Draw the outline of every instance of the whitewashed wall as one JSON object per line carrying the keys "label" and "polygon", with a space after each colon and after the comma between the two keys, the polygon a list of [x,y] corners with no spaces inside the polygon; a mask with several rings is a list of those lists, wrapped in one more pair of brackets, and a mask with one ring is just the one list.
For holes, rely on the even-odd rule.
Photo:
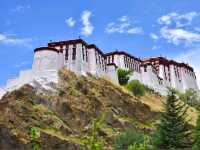
{"label": "whitewashed wall", "polygon": [[133,80],[137,80],[141,82],[142,82],[142,77],[141,73],[134,71],[130,77],[129,81]]}
{"label": "whitewashed wall", "polygon": [[7,81],[6,88],[7,91],[12,91],[19,88],[19,83],[20,83],[18,79],[19,78],[13,78],[11,79],[10,79]]}
{"label": "whitewashed wall", "polygon": [[119,82],[118,83],[117,69],[114,65],[109,65],[108,67],[107,65],[106,75],[108,78],[109,79],[113,82],[118,84]]}
{"label": "whitewashed wall", "polygon": [[7,91],[2,88],[0,88],[0,100],[6,92]]}
{"label": "whitewashed wall", "polygon": [[170,65],[170,69],[171,83],[171,87],[176,89],[181,92],[184,92],[182,79],[181,78],[182,75],[180,69],[179,71],[179,67],[178,69],[180,74],[180,78],[178,78],[178,77],[175,73],[175,66],[174,65]]}
{"label": "whitewashed wall", "polygon": [[166,89],[165,85],[160,84],[159,81],[158,75],[156,73],[154,69],[151,65],[147,65],[146,68],[146,73],[143,65],[141,68],[141,73],[142,79],[142,83],[153,89],[157,92],[161,93],[162,95],[166,95],[167,93],[167,87]]}
{"label": "whitewashed wall", "polygon": [[[60,64],[59,60],[59,56],[60,57],[58,52],[46,50],[41,50],[43,51],[39,51],[35,52],[33,63],[32,70],[33,68],[33,73],[42,72],[44,72],[48,70],[58,70],[62,67],[58,65]],[[36,74],[39,75],[41,74]]]}
{"label": "whitewashed wall", "polygon": [[[100,62],[103,58],[104,59],[102,55],[100,54],[99,53],[99,52],[94,49],[96,48],[91,48],[89,49],[88,50],[88,55],[89,59],[88,66],[89,69],[88,72],[95,75],[99,77],[102,76],[106,75],[106,72],[104,68],[103,70],[103,65],[100,66],[99,62],[99,58],[96,54],[100,55],[100,60],[101,58]],[[103,62],[106,63],[106,60]],[[97,63],[96,61],[97,58]]]}
{"label": "whitewashed wall", "polygon": [[97,75],[97,67],[95,53],[95,49],[94,48],[90,48],[89,50],[88,48],[88,52],[89,64],[88,62],[89,66],[89,73],[96,75]]}
{"label": "whitewashed wall", "polygon": [[181,68],[182,82],[184,91],[185,91],[191,88],[193,89],[197,89],[198,92],[199,89],[197,83],[197,82],[194,76],[191,76],[188,72],[184,72],[187,70],[185,68]]}

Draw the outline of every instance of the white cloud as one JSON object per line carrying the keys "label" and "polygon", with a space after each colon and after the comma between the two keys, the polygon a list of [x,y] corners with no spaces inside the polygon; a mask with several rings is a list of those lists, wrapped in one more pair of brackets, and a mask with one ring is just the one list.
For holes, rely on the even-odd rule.
{"label": "white cloud", "polygon": [[150,37],[155,40],[158,40],[159,38],[159,36],[153,33],[150,33]]}
{"label": "white cloud", "polygon": [[65,22],[68,26],[73,27],[74,26],[76,22],[73,18],[74,17],[71,17],[67,19],[66,18]]}
{"label": "white cloud", "polygon": [[182,61],[189,64],[193,67],[194,67],[195,72],[197,77],[198,85],[200,88],[200,67],[199,62],[200,62],[199,58],[200,59],[199,55],[200,57],[200,46],[197,47],[193,49],[183,53],[184,54],[180,54],[179,57],[178,55],[176,59],[180,61]]}
{"label": "white cloud", "polygon": [[162,48],[160,46],[154,45],[152,48],[152,50],[156,50]]}
{"label": "white cloud", "polygon": [[143,31],[144,30],[140,27],[136,27],[131,24],[131,21],[129,17],[127,16],[123,16],[119,18],[117,22],[113,22],[109,23],[106,27],[105,32],[110,33],[119,33],[124,34],[122,33],[133,34],[141,34]]}
{"label": "white cloud", "polygon": [[10,12],[14,12],[13,13],[25,11],[26,9],[30,9],[32,7],[29,5],[19,5],[14,8],[10,10],[12,11]]}
{"label": "white cloud", "polygon": [[31,44],[29,43],[33,40],[32,39],[24,38],[13,38],[8,35],[4,34],[1,34],[0,32],[0,43],[12,45],[20,45],[27,46]]}
{"label": "white cloud", "polygon": [[[189,12],[184,14],[180,14],[175,12],[170,13],[166,15],[162,16],[157,20],[160,25],[161,23],[162,27],[160,28],[160,32],[158,36],[158,37],[164,39],[169,43],[176,44],[174,45],[184,44],[184,46],[194,46],[192,45],[200,42],[200,34],[197,28],[192,27],[192,22],[194,18],[200,16],[200,13],[195,12],[193,11],[194,12]],[[152,34],[150,34],[151,38],[155,39],[159,39],[157,37]]]}
{"label": "white cloud", "polygon": [[188,31],[180,28],[170,29],[168,27],[165,27],[161,28],[160,32],[161,36],[165,39],[170,43],[172,43],[176,45],[178,45],[182,43],[185,43],[186,46],[195,42],[200,42],[200,34],[198,33]]}
{"label": "white cloud", "polygon": [[124,22],[126,22],[130,20],[128,16],[123,16],[119,18],[119,21]]}
{"label": "white cloud", "polygon": [[83,12],[81,16],[81,20],[83,24],[83,27],[81,29],[81,34],[85,36],[88,36],[92,34],[94,30],[94,26],[91,24],[90,19],[92,15],[92,12],[87,10],[83,11]]}
{"label": "white cloud", "polygon": [[173,13],[170,13],[166,15],[162,16],[158,19],[158,23],[161,24],[168,26],[173,24],[173,22],[176,26],[177,27],[184,27],[190,25],[191,25],[192,21],[195,17],[199,16],[200,14],[196,12],[191,12],[183,14],[179,14],[175,12],[171,12]]}
{"label": "white cloud", "polygon": [[27,65],[30,63],[28,61],[24,61],[14,66],[15,68],[19,68]]}

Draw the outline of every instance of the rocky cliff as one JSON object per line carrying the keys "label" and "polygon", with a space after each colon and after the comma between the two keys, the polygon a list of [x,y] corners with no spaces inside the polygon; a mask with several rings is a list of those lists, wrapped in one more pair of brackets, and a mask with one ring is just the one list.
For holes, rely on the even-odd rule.
{"label": "rocky cliff", "polygon": [[[57,149],[78,150],[83,148],[85,139],[90,135],[93,120],[97,119],[101,120],[100,129],[97,134],[105,140],[107,149],[112,149],[111,147],[113,140],[119,133],[127,128],[134,128],[149,134],[153,129],[153,125],[159,116],[159,112],[162,107],[155,105],[153,110],[150,106],[155,102],[161,105],[162,98],[159,96],[151,95],[138,99],[124,89],[102,78],[96,78],[92,75],[84,76],[77,76],[73,73],[67,70],[62,70],[59,72],[60,80],[58,85],[51,84],[51,86],[54,90],[49,91],[41,88],[34,88],[30,85],[26,85],[15,91],[5,94],[0,103],[0,149],[32,149],[34,142],[41,146],[41,149]],[[33,140],[30,134],[30,129],[36,128],[40,134],[37,139]]]}

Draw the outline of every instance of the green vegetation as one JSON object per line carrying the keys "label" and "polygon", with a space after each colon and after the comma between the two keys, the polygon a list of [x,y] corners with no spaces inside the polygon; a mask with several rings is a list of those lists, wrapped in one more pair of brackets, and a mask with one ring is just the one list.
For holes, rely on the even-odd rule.
{"label": "green vegetation", "polygon": [[118,76],[119,84],[123,86],[127,84],[129,80],[130,77],[129,77],[132,72],[133,71],[121,69],[118,69],[117,72]]}
{"label": "green vegetation", "polygon": [[114,146],[113,146],[115,150],[138,150],[142,149],[140,150],[146,149],[145,137],[142,133],[138,132],[133,129],[127,129],[126,131],[122,133],[117,137],[116,138],[114,142]]}
{"label": "green vegetation", "polygon": [[188,141],[190,133],[188,125],[186,121],[186,114],[187,108],[185,104],[180,101],[178,101],[178,96],[177,96],[175,91],[174,90],[170,90],[168,94],[167,100],[164,107],[165,108],[165,112],[162,114],[160,123],[158,125],[158,132],[155,137],[154,141],[157,148],[176,149],[182,149],[188,146]]}
{"label": "green vegetation", "polygon": [[103,150],[104,148],[105,143],[104,139],[98,136],[98,132],[100,129],[100,128],[102,121],[100,120],[96,120],[96,119],[92,121],[91,135],[86,138],[84,142],[85,147],[89,149],[90,150]]}
{"label": "green vegetation", "polygon": [[145,95],[146,87],[137,80],[133,80],[129,82],[126,87],[127,87],[127,89],[133,93],[133,95],[137,96],[135,97],[140,97]]}
{"label": "green vegetation", "polygon": [[[162,102],[165,102],[164,97],[154,94],[152,89],[145,87],[145,95],[137,99],[126,87],[129,85],[132,89],[135,81],[131,82],[126,86],[120,87],[103,78],[96,79],[91,76],[77,76],[72,72],[64,69],[59,72],[60,80],[55,92],[40,89],[39,91],[30,86],[24,86],[21,88],[4,96],[1,102],[0,117],[0,138],[1,136],[0,145],[1,149],[67,149],[71,150],[75,149],[80,150],[82,149],[97,150],[158,150],[158,148],[154,148],[152,143],[156,143],[154,139],[160,139],[160,132],[156,133],[156,138],[151,139],[151,133],[157,131],[161,131],[160,128],[156,129],[156,123],[158,123],[160,119],[160,115],[163,110],[163,106]],[[193,125],[195,125],[197,116],[196,110],[190,107],[188,111],[190,116],[196,118],[192,120]],[[136,80],[136,89],[141,86],[144,86]],[[196,144],[198,139],[196,129],[194,133]],[[96,119],[101,116],[104,116],[102,120]],[[172,132],[176,132],[177,128],[174,128]],[[177,124],[177,118],[173,124]],[[184,101],[179,101],[181,105]],[[192,136],[189,141],[193,141]],[[165,125],[163,122],[161,118],[161,123]],[[180,129],[182,128],[182,124],[180,124]],[[30,128],[29,132],[26,131]],[[168,134],[170,135],[172,131]]]}
{"label": "green vegetation", "polygon": [[41,147],[39,143],[38,144],[37,140],[40,136],[40,132],[37,128],[33,127],[32,126],[29,130],[29,134],[32,144],[32,149],[35,150],[40,150],[40,146]]}
{"label": "green vegetation", "polygon": [[197,121],[196,127],[194,131],[194,136],[195,134],[194,138],[194,142],[195,141],[193,146],[193,150],[199,150],[200,146],[200,114]]}

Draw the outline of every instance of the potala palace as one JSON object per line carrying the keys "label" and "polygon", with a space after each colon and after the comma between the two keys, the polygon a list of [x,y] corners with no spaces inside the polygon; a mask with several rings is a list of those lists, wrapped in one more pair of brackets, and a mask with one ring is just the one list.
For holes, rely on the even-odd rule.
{"label": "potala palace", "polygon": [[4,88],[0,89],[0,98],[6,91],[12,91],[27,83],[34,85],[35,84],[40,84],[44,86],[48,87],[48,83],[53,82],[58,82],[58,70],[64,67],[80,75],[86,75],[89,73],[99,77],[103,76],[107,78],[118,84],[117,69],[120,68],[128,70],[129,69],[133,71],[133,73],[130,78],[130,80],[138,80],[142,83],[148,86],[163,95],[166,95],[169,86],[183,92],[188,89],[192,88],[193,89],[198,90],[198,87],[195,73],[192,67],[187,64],[178,62],[161,57],[157,57],[144,59],[140,59],[129,54],[123,51],[115,51],[108,53],[103,53],[97,46],[93,44],[89,44],[81,39],[76,39],[74,40],[63,41],[55,42],[51,42],[45,47],[36,48],[34,51],[34,58],[33,62],[32,69],[29,70],[21,71],[18,78],[12,79],[9,80]]}

